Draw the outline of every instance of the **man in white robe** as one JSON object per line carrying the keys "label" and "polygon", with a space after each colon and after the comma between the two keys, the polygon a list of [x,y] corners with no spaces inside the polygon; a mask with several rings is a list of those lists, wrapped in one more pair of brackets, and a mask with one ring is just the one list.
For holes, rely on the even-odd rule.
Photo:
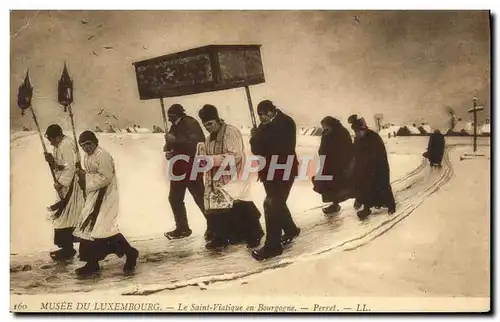
{"label": "man in white robe", "polygon": [[[264,233],[259,221],[261,214],[253,202],[249,198],[250,181],[241,179],[241,173],[245,157],[244,145],[241,133],[236,127],[227,124],[219,118],[217,110],[215,106],[207,104],[198,112],[204,126],[210,134],[205,143],[205,154],[212,157],[212,169],[206,172],[204,176],[205,191],[204,196],[204,207],[207,220],[212,228],[213,239],[206,244],[206,249],[215,249],[222,248],[230,244],[246,243],[249,248],[258,246]],[[231,165],[223,160],[235,160]],[[225,170],[232,173],[220,175]]]}
{"label": "man in white robe", "polygon": [[85,182],[85,189],[87,195],[81,216],[81,220],[74,234],[80,238],[79,258],[87,264],[76,270],[77,275],[84,276],[94,274],[100,270],[98,262],[110,254],[115,254],[120,258],[126,255],[126,261],[123,267],[124,272],[129,273],[134,271],[139,252],[132,247],[120,232],[117,222],[119,211],[119,196],[114,161],[112,157],[108,152],[98,145],[98,139],[92,131],[83,131],[79,138],[79,144],[86,153],[84,163],[85,170],[80,170],[78,174],[81,180]]}
{"label": "man in white robe", "polygon": [[78,178],[76,174],[76,165],[77,159],[76,150],[76,146],[73,140],[63,134],[62,128],[56,124],[52,124],[47,129],[45,135],[53,147],[53,154],[46,153],[45,158],[54,172],[56,181],[53,186],[56,189],[58,198],[56,203],[49,207],[53,221],[54,233],[54,244],[60,248],[50,253],[52,260],[65,260],[73,258],[76,252],[73,246],[74,239],[73,232],[78,222],[83,204],[83,192],[79,185]]}

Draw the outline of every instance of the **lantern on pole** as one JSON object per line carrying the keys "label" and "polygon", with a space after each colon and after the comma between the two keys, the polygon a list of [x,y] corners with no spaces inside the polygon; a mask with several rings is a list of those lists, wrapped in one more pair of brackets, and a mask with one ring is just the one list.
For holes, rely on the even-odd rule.
{"label": "lantern on pole", "polygon": [[[33,119],[35,123],[44,152],[44,153],[48,153],[45,143],[42,136],[41,132],[36,115],[33,108],[31,104],[33,92],[33,87],[32,87],[29,79],[29,75],[28,70],[23,83],[18,89],[18,106],[21,110],[21,115],[24,115],[24,111],[28,109],[31,111]],[[53,167],[49,164],[51,175],[55,184],[57,181]],[[62,194],[60,190],[57,190],[58,195],[62,200]]]}
{"label": "lantern on pole", "polygon": [[31,103],[33,91],[33,88],[30,83],[29,76],[29,71],[27,71],[23,84],[18,88],[18,99],[17,103],[19,108],[21,109],[21,115],[24,115],[25,110],[30,108],[31,107]]}
{"label": "lantern on pole", "polygon": [[67,107],[70,106],[73,101],[73,82],[69,76],[69,74],[67,68],[66,63],[64,63],[64,68],[60,79],[58,83],[58,100],[60,104],[64,106],[64,112],[68,111],[67,110]]}
{"label": "lantern on pole", "polygon": [[[72,109],[73,97],[73,80],[70,78],[67,67],[65,62],[62,74],[60,79],[58,82],[58,99],[59,103],[63,106],[64,112],[69,112],[71,122],[72,130],[75,146],[77,159],[76,164],[76,169],[82,169],[81,162],[81,158],[77,140],[75,128],[74,117]],[[83,192],[84,199],[86,197],[84,183],[80,182]]]}
{"label": "lantern on pole", "polygon": [[81,160],[78,147],[74,122],[74,118],[71,105],[73,102],[73,82],[69,75],[65,61],[62,74],[60,79],[58,83],[58,99],[59,103],[63,106],[65,112],[69,111],[69,115],[70,117],[75,144],[78,161],[77,159],[78,165],[80,165],[80,160]]}

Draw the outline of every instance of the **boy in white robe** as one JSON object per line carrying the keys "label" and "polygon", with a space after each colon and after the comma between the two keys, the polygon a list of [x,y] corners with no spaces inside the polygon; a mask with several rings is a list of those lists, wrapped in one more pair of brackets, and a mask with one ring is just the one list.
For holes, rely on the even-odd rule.
{"label": "boy in white robe", "polygon": [[[205,154],[212,157],[213,168],[204,175],[205,190],[204,197],[204,207],[208,223],[212,226],[213,239],[206,244],[206,249],[215,249],[222,248],[230,244],[246,243],[249,248],[257,247],[264,234],[259,220],[261,215],[254,202],[249,199],[250,180],[243,180],[238,175],[242,172],[245,156],[243,139],[240,131],[235,127],[227,124],[218,116],[218,112],[215,106],[207,104],[198,112],[204,126],[210,134],[205,143]],[[224,170],[234,170],[233,175],[227,174],[218,177],[217,173],[221,166],[225,166],[223,160],[226,158],[234,158],[234,164],[233,169],[228,168]],[[221,193],[225,194],[226,198],[220,198]]]}
{"label": "boy in white robe", "polygon": [[79,258],[87,264],[75,271],[80,276],[90,275],[99,272],[100,268],[98,262],[110,254],[115,254],[120,258],[126,255],[126,261],[123,267],[124,272],[131,273],[135,268],[139,252],[132,247],[120,232],[117,222],[119,211],[119,196],[114,161],[111,155],[98,145],[98,139],[92,131],[83,131],[79,138],[79,144],[86,153],[84,163],[85,170],[80,170],[78,174],[80,179],[85,182],[87,197],[82,211],[81,220],[74,234],[80,239]]}
{"label": "boy in white robe", "polygon": [[76,252],[73,246],[74,239],[73,232],[78,222],[83,204],[83,192],[79,185],[78,178],[76,174],[76,165],[77,159],[75,142],[68,137],[64,135],[61,127],[56,124],[52,124],[47,129],[45,135],[53,147],[53,154],[46,153],[45,158],[54,172],[56,181],[54,184],[58,197],[57,202],[48,209],[51,213],[53,221],[54,233],[54,244],[60,248],[50,253],[52,260],[65,260],[73,258]]}

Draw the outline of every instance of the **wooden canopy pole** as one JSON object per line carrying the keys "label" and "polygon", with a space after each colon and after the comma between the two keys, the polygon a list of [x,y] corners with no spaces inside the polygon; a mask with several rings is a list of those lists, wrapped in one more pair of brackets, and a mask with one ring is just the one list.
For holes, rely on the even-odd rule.
{"label": "wooden canopy pole", "polygon": [[256,118],[255,115],[252,102],[250,91],[248,86],[246,84],[245,87],[246,95],[249,107],[252,124],[254,128],[257,128]]}

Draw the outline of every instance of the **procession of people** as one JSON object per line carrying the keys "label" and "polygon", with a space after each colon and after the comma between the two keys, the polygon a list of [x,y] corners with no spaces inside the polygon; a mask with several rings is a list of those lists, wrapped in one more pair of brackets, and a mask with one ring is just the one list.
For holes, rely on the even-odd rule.
{"label": "procession of people", "polygon": [[[263,204],[265,233],[260,221],[262,215],[250,194],[251,180],[242,178],[243,167],[247,158],[243,136],[238,128],[225,122],[215,105],[206,104],[197,112],[202,125],[208,133],[206,138],[199,121],[186,114],[183,105],[173,103],[167,113],[171,126],[165,137],[164,153],[169,166],[170,181],[169,200],[176,229],[165,233],[165,237],[172,240],[191,236],[184,199],[188,189],[206,221],[205,246],[208,251],[220,251],[230,245],[244,244],[252,250],[251,255],[255,260],[260,261],[282,255],[285,246],[299,237],[301,230],[295,222],[286,202],[298,174],[299,161],[296,151],[297,131],[295,121],[269,100],[263,100],[256,106],[260,124],[252,129],[248,144],[253,155],[264,162],[257,170],[258,181],[262,183],[266,196]],[[50,253],[50,257],[57,262],[72,259],[77,253],[73,243],[79,243],[78,258],[86,264],[76,270],[77,276],[90,276],[100,271],[99,262],[111,254],[126,258],[122,269],[126,273],[132,273],[136,267],[139,253],[120,232],[117,221],[120,212],[118,185],[113,157],[101,146],[95,132],[85,131],[80,134],[78,144],[84,152],[83,164],[79,163],[77,144],[64,134],[60,125],[52,124],[47,129],[45,135],[53,147],[53,153],[45,153],[45,158],[56,175],[54,187],[58,194],[57,202],[47,209],[51,212],[54,228],[54,244],[60,248]],[[371,208],[387,207],[389,215],[396,211],[396,205],[390,182],[388,157],[383,141],[377,133],[369,129],[362,117],[351,115],[348,120],[355,135],[354,140],[338,119],[328,116],[321,121],[322,133],[318,154],[322,163],[319,171],[312,178],[313,191],[321,195],[323,203],[331,203],[322,209],[325,214],[340,213],[340,203],[353,198],[359,219],[364,221],[371,213]],[[437,165],[442,157],[439,138],[436,133],[429,145],[429,159]]]}

